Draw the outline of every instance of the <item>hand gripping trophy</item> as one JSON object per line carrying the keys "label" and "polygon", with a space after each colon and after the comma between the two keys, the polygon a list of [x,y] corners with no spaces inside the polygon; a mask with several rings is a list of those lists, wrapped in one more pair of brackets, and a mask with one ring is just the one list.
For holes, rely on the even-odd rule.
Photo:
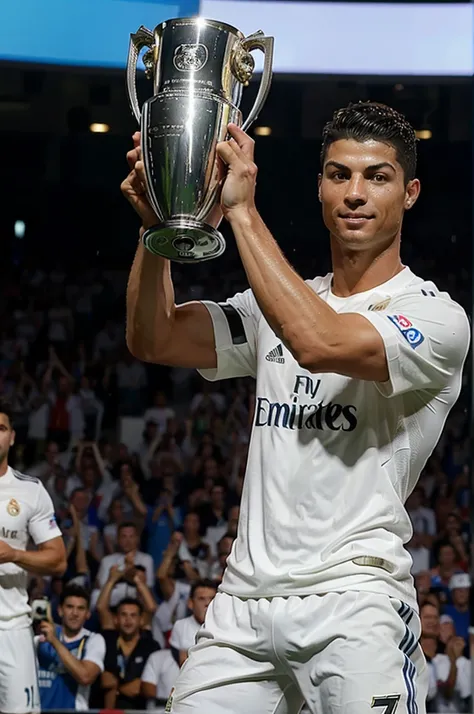
{"label": "hand gripping trophy", "polygon": [[[153,32],[143,27],[131,36],[127,68],[127,88],[132,111],[141,128],[141,150],[145,168],[147,196],[159,220],[158,224],[148,229],[143,236],[144,246],[153,253],[181,263],[201,262],[221,256],[225,249],[225,240],[219,231],[206,223],[206,219],[219,200],[222,182],[216,152],[216,145],[227,138],[227,125],[232,122],[247,130],[256,119],[268,95],[272,74],[273,38],[264,36],[260,31],[246,37],[236,28],[221,22],[194,17],[169,20],[157,26]],[[240,109],[243,87],[249,84],[255,65],[251,52],[258,49],[264,53],[264,67],[254,106],[244,122]],[[136,76],[138,58],[143,48],[148,48],[143,57],[147,77],[153,81],[153,96],[145,101],[141,110],[138,102]]]}

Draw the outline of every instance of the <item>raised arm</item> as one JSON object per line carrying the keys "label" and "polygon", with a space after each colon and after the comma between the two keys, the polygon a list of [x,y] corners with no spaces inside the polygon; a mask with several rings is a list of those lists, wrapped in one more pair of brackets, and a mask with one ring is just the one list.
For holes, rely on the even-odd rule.
{"label": "raised arm", "polygon": [[[217,362],[215,350],[213,325],[208,311],[204,305],[198,302],[191,302],[176,307],[169,261],[147,252],[140,240],[130,274],[127,289],[127,316],[126,337],[128,349],[137,358],[143,361],[192,368],[214,368]],[[134,135],[135,148],[126,155],[131,172],[122,185],[122,192],[140,216],[143,223],[142,231],[158,222],[146,198],[144,188],[135,170],[143,171],[143,164],[139,159],[139,134]]]}

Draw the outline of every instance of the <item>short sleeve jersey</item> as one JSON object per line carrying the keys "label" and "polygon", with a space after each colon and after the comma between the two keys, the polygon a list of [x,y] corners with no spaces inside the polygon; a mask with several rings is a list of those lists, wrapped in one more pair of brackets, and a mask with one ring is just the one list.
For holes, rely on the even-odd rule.
{"label": "short sleeve jersey", "polygon": [[390,378],[386,383],[354,379],[335,373],[312,373],[301,367],[265,320],[250,289],[221,304],[205,303],[213,322],[218,368],[200,371],[209,380],[248,376],[256,377],[255,411],[237,535],[220,590],[243,597],[311,594],[352,589],[380,592],[398,598],[417,608],[411,572],[411,558],[404,545],[411,537],[412,527],[404,505],[439,438],[448,414],[458,397],[470,338],[470,327],[464,310],[447,295],[405,268],[394,278],[370,291],[343,298],[331,293],[332,275],[307,281],[314,291],[338,313],[361,313],[376,329],[383,340]]}
{"label": "short sleeve jersey", "polygon": [[[39,479],[22,474],[9,467],[4,476],[0,477],[0,539],[15,549],[25,550],[30,537],[37,546],[62,535],[56,521],[52,500]],[[24,627],[30,612],[27,593],[27,571],[13,563],[0,564],[1,585],[0,590],[0,629],[12,629]]]}

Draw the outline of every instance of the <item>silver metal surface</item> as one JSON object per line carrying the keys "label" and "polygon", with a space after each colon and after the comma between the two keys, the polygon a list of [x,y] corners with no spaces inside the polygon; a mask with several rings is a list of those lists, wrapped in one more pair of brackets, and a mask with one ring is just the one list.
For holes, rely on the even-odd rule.
{"label": "silver metal surface", "polygon": [[[131,36],[127,68],[127,90],[132,111],[141,128],[141,147],[145,168],[148,198],[160,222],[143,234],[143,242],[151,252],[179,262],[196,262],[218,257],[225,249],[225,240],[218,230],[207,223],[207,219],[219,200],[222,178],[219,173],[216,150],[217,143],[228,138],[227,125],[232,122],[247,130],[256,119],[268,95],[272,73],[273,38],[266,37],[260,31],[246,38],[238,29],[221,22],[199,18],[183,18],[164,22],[152,32],[143,27]],[[248,85],[254,70],[254,59],[250,53],[258,49],[265,54],[263,73],[254,106],[244,122],[239,108],[243,87]],[[141,51],[147,48],[144,60],[147,75],[153,82],[153,95],[140,110],[136,85],[137,62]]]}

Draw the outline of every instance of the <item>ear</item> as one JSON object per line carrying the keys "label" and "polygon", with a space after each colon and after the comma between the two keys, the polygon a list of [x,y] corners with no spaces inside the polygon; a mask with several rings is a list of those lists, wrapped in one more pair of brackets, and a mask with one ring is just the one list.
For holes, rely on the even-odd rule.
{"label": "ear", "polygon": [[405,210],[410,210],[416,202],[419,196],[421,189],[420,181],[418,179],[414,179],[408,182],[406,189],[404,206]]}
{"label": "ear", "polygon": [[14,445],[16,436],[16,432],[13,430],[12,430],[10,442],[10,447],[12,447]]}

